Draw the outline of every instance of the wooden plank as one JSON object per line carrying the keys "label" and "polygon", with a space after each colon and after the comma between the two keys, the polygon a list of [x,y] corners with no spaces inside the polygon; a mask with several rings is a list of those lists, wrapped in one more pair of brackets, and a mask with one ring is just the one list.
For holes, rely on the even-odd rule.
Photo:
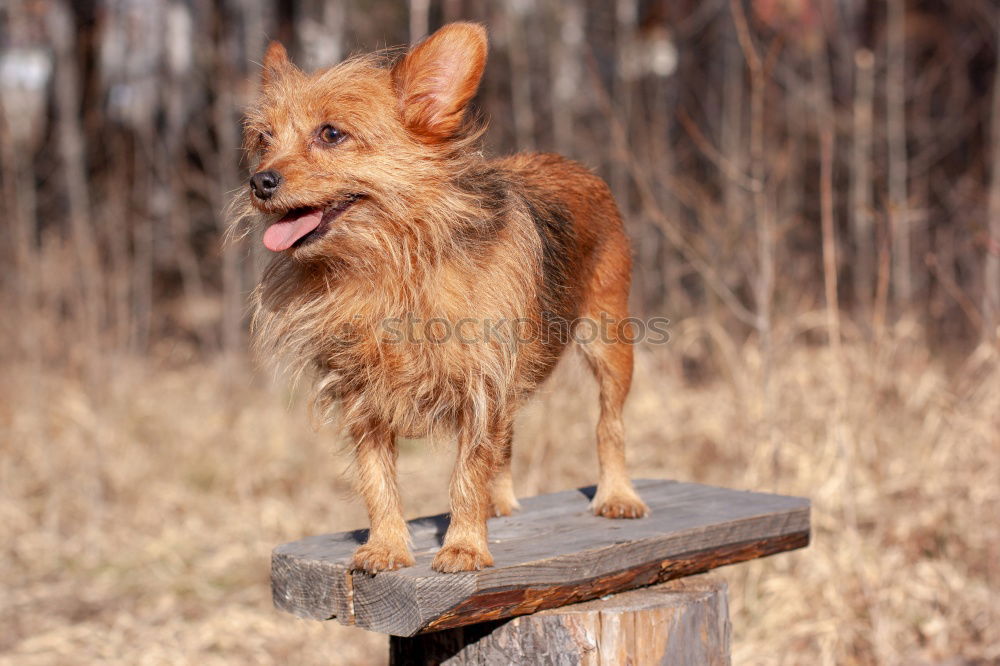
{"label": "wooden plank", "polygon": [[802,547],[809,542],[809,503],[806,499],[661,480],[639,480],[634,485],[651,509],[651,515],[641,520],[612,520],[595,517],[587,510],[593,487],[521,499],[522,510],[514,516],[490,519],[490,546],[496,566],[474,572],[441,575],[429,567],[434,554],[440,546],[449,521],[445,514],[410,521],[416,565],[405,569],[373,575],[348,570],[353,551],[367,536],[366,529],[312,537],[277,547],[272,555],[272,592],[277,608],[311,619],[330,619],[384,633],[405,636],[532,613],[705,571],[716,567]]}
{"label": "wooden plank", "polygon": [[730,663],[731,626],[729,621],[726,583],[719,577],[707,575],[685,578],[612,596],[510,619],[471,625],[409,637],[391,637],[390,642],[390,666],[439,665],[443,666],[502,665],[514,664],[599,666],[603,664],[724,666]]}

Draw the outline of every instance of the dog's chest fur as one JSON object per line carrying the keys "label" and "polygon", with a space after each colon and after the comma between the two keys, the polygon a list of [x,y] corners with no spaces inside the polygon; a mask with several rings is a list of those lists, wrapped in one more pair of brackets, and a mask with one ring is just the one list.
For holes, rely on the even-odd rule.
{"label": "dog's chest fur", "polygon": [[462,255],[458,263],[444,262],[428,273],[407,278],[359,275],[336,278],[308,272],[291,262],[280,262],[270,268],[259,289],[255,326],[260,347],[284,356],[296,369],[317,371],[316,403],[323,413],[339,402],[341,423],[348,427],[374,421],[383,423],[401,435],[415,437],[440,429],[452,430],[461,426],[481,427],[489,406],[509,402],[533,388],[529,373],[519,372],[519,364],[531,363],[531,345],[516,345],[506,325],[525,318],[537,318],[539,303],[537,269],[524,261],[541,260],[537,237],[532,228],[514,226],[475,255]]}
{"label": "dog's chest fur", "polygon": [[453,328],[457,322],[434,312],[416,310],[395,316],[355,319],[357,335],[325,347],[326,354],[315,358],[320,371],[322,392],[341,402],[344,416],[349,423],[361,418],[385,422],[401,435],[415,437],[424,435],[438,426],[453,426],[479,401],[498,399],[497,391],[505,389],[508,382],[497,381],[504,375],[512,374],[516,356],[494,344],[464,343],[456,339]]}

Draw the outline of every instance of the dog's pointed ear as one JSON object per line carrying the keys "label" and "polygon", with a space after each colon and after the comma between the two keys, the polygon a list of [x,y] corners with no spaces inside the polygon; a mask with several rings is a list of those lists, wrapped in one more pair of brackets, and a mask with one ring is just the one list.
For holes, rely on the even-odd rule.
{"label": "dog's pointed ear", "polygon": [[261,83],[263,87],[272,83],[283,75],[287,71],[293,67],[290,61],[285,47],[279,41],[271,41],[264,55]]}
{"label": "dog's pointed ear", "polygon": [[404,123],[419,137],[431,143],[444,140],[454,135],[462,126],[465,110],[478,88],[487,58],[487,34],[483,26],[473,23],[457,22],[446,25],[412,48],[392,69],[393,79],[400,102]]}

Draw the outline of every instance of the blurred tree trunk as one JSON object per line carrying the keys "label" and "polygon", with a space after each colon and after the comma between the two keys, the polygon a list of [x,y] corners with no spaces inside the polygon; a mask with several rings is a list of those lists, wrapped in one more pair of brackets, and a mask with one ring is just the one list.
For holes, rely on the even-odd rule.
{"label": "blurred tree trunk", "polygon": [[[299,64],[303,68],[308,71],[332,66],[342,60],[346,51],[344,43],[346,16],[346,3],[341,0],[334,1],[324,0],[309,0],[297,4],[298,11],[296,15],[296,31],[302,55]],[[411,20],[411,28],[427,31],[427,0],[412,0],[410,4]],[[262,54],[264,49],[247,40],[248,52]],[[256,17],[253,23],[266,25],[265,20],[272,17]],[[419,25],[414,26],[414,20]]]}
{"label": "blurred tree trunk", "polygon": [[[212,113],[212,118],[218,143],[218,155],[216,159],[214,202],[216,211],[224,211],[228,205],[230,195],[236,185],[235,176],[235,159],[238,153],[237,129],[240,123],[234,113],[236,109],[231,88],[235,78],[232,68],[233,31],[220,14],[216,16],[216,38],[214,52],[214,68],[218,75]],[[240,240],[235,240],[223,247],[222,264],[222,313],[221,332],[222,350],[230,358],[243,348],[243,316],[245,303],[240,265],[240,248],[245,244]],[[227,221],[221,213],[217,217],[217,230],[220,238],[225,236]]]}
{"label": "blurred tree trunk", "polygon": [[888,11],[887,28],[887,58],[886,97],[890,228],[892,240],[892,291],[898,314],[909,305],[912,294],[911,237],[907,183],[908,173],[908,162],[906,140],[906,93],[905,0],[887,0]]}
{"label": "blurred tree trunk", "polygon": [[531,86],[531,60],[526,32],[535,19],[535,0],[512,0],[505,4],[504,14],[510,69],[510,84],[516,145],[518,151],[535,150],[535,128]]}
{"label": "blurred tree trunk", "polygon": [[[108,300],[111,319],[110,330],[113,336],[113,346],[117,349],[127,349],[131,328],[130,282],[132,258],[128,236],[120,225],[109,225],[105,230],[104,240],[108,253],[108,277],[105,296]],[[104,186],[107,192],[115,192],[100,202],[99,215],[108,220],[129,220],[129,198],[116,190],[128,188],[133,165],[123,157],[129,153],[128,143],[123,133],[116,133],[110,142],[110,153],[120,156],[109,168]]]}
{"label": "blurred tree trunk", "polygon": [[429,31],[429,18],[430,0],[409,0],[409,40],[411,44],[415,43],[427,35]]}
{"label": "blurred tree trunk", "polygon": [[768,75],[765,66],[753,43],[741,0],[730,0],[730,12],[736,28],[737,39],[750,72],[750,145],[749,166],[750,184],[754,187],[753,202],[754,227],[757,245],[757,274],[754,284],[756,312],[756,326],[761,351],[763,384],[765,395],[765,405],[769,403],[769,377],[772,349],[772,313],[775,274],[774,257],[775,238],[768,199],[765,172],[767,166],[765,162],[765,91]]}
{"label": "blurred tree trunk", "polygon": [[[673,143],[673,130],[677,113],[676,94],[674,90],[674,72],[667,73],[661,70],[648,77],[648,85],[642,98],[648,111],[641,115],[640,131],[646,150],[644,160],[651,165],[657,181],[662,185],[655,190],[656,202],[667,219],[676,224],[681,220],[682,216],[673,191],[677,181]],[[668,302],[676,307],[688,300],[682,286],[683,273],[689,268],[683,262],[675,260],[661,230],[648,222],[643,226],[647,232],[642,244],[647,247],[641,265],[648,266],[650,286],[642,304],[645,312],[654,311]]]}
{"label": "blurred tree trunk", "polygon": [[157,212],[154,199],[158,194],[153,172],[155,158],[143,143],[154,135],[151,128],[142,127],[137,138],[132,143],[133,154],[132,163],[138,166],[133,173],[134,178],[131,205],[128,212],[131,222],[133,259],[131,280],[132,290],[132,321],[130,333],[130,349],[132,353],[145,354],[148,348],[153,302],[154,238],[154,221],[165,223],[166,219],[155,219]]}
{"label": "blurred tree trunk", "polygon": [[855,72],[851,166],[850,172],[851,226],[856,257],[852,263],[855,304],[864,312],[870,312],[874,291],[875,259],[875,242],[872,223],[872,151],[874,76],[874,58],[872,52],[862,48],[854,54]]}
{"label": "blurred tree trunk", "polygon": [[996,34],[996,63],[994,67],[994,77],[992,101],[991,146],[991,172],[987,213],[988,220],[985,255],[983,303],[983,336],[986,341],[996,342],[1000,337],[1000,22],[998,20]]}
{"label": "blurred tree trunk", "polygon": [[[828,340],[831,348],[835,373],[839,373],[840,349],[841,345],[837,248],[836,223],[836,208],[834,186],[834,172],[837,135],[835,129],[836,123],[831,72],[829,68],[828,47],[824,38],[822,46],[813,53],[812,64],[815,118],[817,123],[816,132],[820,140],[820,177],[819,182],[823,276]],[[839,377],[835,376],[833,383],[838,391],[843,387]]]}
{"label": "blurred tree trunk", "polygon": [[[40,266],[37,248],[38,237],[37,194],[33,177],[34,171],[30,158],[37,146],[19,141],[10,131],[0,131],[0,158],[3,168],[0,178],[3,200],[10,203],[8,220],[13,228],[13,243],[4,245],[5,255],[10,257],[12,270],[3,277],[3,282],[16,305],[14,315],[17,320],[25,321],[27,317],[37,314]],[[28,327],[18,327],[18,351],[33,361],[38,359],[38,331],[33,331]]]}
{"label": "blurred tree trunk", "polygon": [[578,3],[567,3],[554,2],[550,0],[551,12],[558,29],[558,38],[550,40],[553,88],[552,93],[552,124],[556,150],[565,155],[574,155],[576,138],[574,131],[576,112],[576,105],[582,80],[581,74],[582,50],[584,39],[584,16],[582,6]]}
{"label": "blurred tree trunk", "polygon": [[[199,307],[205,302],[206,296],[197,256],[192,243],[192,215],[188,205],[186,188],[182,178],[184,168],[184,130],[191,98],[186,82],[193,72],[194,22],[190,7],[180,2],[172,2],[167,11],[166,68],[162,103],[165,108],[164,129],[161,135],[162,144],[154,152],[153,158],[161,191],[157,203],[167,210],[157,213],[168,220],[171,241],[169,247],[176,260],[184,294],[189,306]],[[193,333],[202,345],[212,338],[198,320],[192,320]]]}
{"label": "blurred tree trunk", "polygon": [[612,82],[612,92],[625,144],[629,154],[615,156],[612,162],[612,174],[611,185],[623,214],[628,217],[632,211],[629,169],[626,160],[631,159],[635,153],[632,143],[633,138],[631,122],[635,81],[637,72],[636,51],[636,34],[638,26],[638,11],[637,0],[615,0],[615,54],[616,62],[615,75]]}
{"label": "blurred tree trunk", "polygon": [[[746,228],[750,208],[744,182],[747,171],[746,122],[746,60],[737,35],[735,19],[727,15],[720,29],[720,36],[713,42],[713,47],[722,51],[717,57],[721,65],[720,75],[721,103],[715,121],[721,156],[726,160],[727,168],[718,172],[724,181],[720,184],[723,214],[722,227],[731,231],[720,234],[713,234],[710,240],[709,258],[717,263],[719,271],[724,280],[730,280],[733,272],[740,269],[720,259],[729,257],[732,243],[745,232],[753,233]],[[719,301],[712,289],[707,291],[707,310],[713,317],[719,314]]]}
{"label": "blurred tree trunk", "polygon": [[462,19],[462,0],[443,0],[442,7],[442,13],[445,23],[456,21]]}
{"label": "blurred tree trunk", "polygon": [[749,208],[744,184],[735,176],[745,176],[748,160],[744,143],[747,137],[744,119],[745,115],[745,82],[746,60],[737,38],[734,25],[729,23],[726,30],[727,38],[722,41],[723,50],[722,113],[720,121],[720,148],[723,156],[728,160],[732,173],[724,173],[723,198],[727,223],[736,229],[742,229],[746,221],[746,212]]}
{"label": "blurred tree trunk", "polygon": [[[43,143],[48,122],[45,112],[53,64],[50,54],[38,39],[38,43],[26,44],[21,47],[0,50],[0,162],[0,195],[7,204],[7,220],[12,228],[11,242],[0,245],[0,258],[9,269],[0,274],[0,284],[14,307],[7,314],[7,322],[17,322],[15,351],[36,368],[41,357],[39,331],[22,324],[38,316],[42,269],[39,250],[40,222],[38,215],[38,188],[35,178],[35,155]],[[20,16],[15,12],[14,20]]]}
{"label": "blurred tree trunk", "polygon": [[56,140],[62,168],[67,206],[67,214],[77,265],[73,282],[79,291],[72,303],[73,310],[80,319],[78,335],[94,349],[100,348],[99,329],[102,320],[101,271],[95,233],[92,223],[86,160],[86,149],[80,111],[80,74],[77,67],[76,32],[71,11],[63,2],[53,4],[48,15],[48,32],[55,51],[55,63],[53,89],[55,98]]}

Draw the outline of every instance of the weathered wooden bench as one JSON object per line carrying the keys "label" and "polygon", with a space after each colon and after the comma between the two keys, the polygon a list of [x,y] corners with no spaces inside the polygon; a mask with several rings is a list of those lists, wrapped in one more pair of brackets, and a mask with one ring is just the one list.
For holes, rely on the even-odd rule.
{"label": "weathered wooden bench", "polygon": [[272,597],[278,608],[309,619],[331,620],[390,635],[391,664],[590,663],[728,663],[729,627],[725,583],[711,576],[668,582],[718,567],[807,546],[810,535],[810,505],[806,499],[661,480],[639,480],[634,484],[652,512],[642,520],[611,520],[595,517],[587,510],[593,487],[521,499],[522,510],[513,516],[489,520],[490,546],[496,566],[474,572],[440,575],[429,566],[448,526],[447,514],[410,521],[416,564],[408,569],[371,575],[349,570],[353,550],[367,538],[367,529],[310,537],[275,548],[272,558]]}

